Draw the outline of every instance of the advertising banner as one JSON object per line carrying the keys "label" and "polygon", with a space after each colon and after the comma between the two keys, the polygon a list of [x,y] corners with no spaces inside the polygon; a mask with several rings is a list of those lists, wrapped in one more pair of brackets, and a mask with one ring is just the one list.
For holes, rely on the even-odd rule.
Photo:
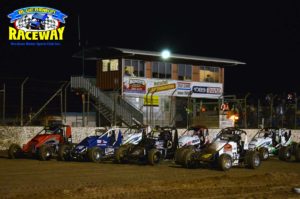
{"label": "advertising banner", "polygon": [[218,99],[223,93],[223,85],[220,83],[197,82],[189,81],[166,80],[142,78],[128,77],[124,77],[123,84],[123,91],[125,94],[142,95],[149,93],[154,93],[158,96],[171,96],[184,97],[203,98]]}

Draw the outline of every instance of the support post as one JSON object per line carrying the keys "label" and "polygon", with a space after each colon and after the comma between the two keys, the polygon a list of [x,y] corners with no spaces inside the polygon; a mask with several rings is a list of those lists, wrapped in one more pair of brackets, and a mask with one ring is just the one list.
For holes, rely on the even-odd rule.
{"label": "support post", "polygon": [[3,93],[3,107],[2,105],[3,110],[1,111],[3,111],[2,116],[3,125],[5,122],[5,102],[6,98],[5,100],[6,96],[6,88],[4,83],[3,85],[3,90],[1,90]]}

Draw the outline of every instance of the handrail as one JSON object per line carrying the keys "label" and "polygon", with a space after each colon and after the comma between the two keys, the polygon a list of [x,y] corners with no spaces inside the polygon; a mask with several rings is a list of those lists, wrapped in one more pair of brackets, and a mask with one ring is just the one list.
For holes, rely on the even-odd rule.
{"label": "handrail", "polygon": [[81,76],[77,76],[77,77],[73,76],[72,78],[71,76],[71,88],[84,90],[85,92],[89,92],[97,101],[112,111],[115,110],[117,116],[127,123],[131,125],[135,119],[141,123],[143,123],[143,113],[131,105],[126,101],[124,99],[120,98],[114,102],[114,100],[92,84],[89,80]]}

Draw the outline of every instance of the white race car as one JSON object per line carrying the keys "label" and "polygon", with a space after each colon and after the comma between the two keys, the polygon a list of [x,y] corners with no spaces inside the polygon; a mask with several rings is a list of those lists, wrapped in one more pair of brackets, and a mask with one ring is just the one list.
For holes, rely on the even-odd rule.
{"label": "white race car", "polygon": [[[292,131],[284,128],[263,128],[258,131],[252,139],[249,144],[249,149],[258,151],[260,156],[261,160],[266,160],[272,155],[278,155],[279,152],[282,147],[286,147],[290,146],[292,142],[291,132]],[[286,154],[284,155],[290,156],[290,154]],[[288,152],[283,152],[286,153]]]}

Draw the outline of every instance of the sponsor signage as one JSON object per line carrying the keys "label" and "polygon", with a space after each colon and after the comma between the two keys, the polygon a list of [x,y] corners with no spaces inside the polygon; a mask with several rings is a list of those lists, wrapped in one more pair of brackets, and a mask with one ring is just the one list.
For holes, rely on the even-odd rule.
{"label": "sponsor signage", "polygon": [[213,87],[197,86],[193,86],[192,90],[194,94],[195,93],[208,94],[222,94],[222,89],[219,87]]}
{"label": "sponsor signage", "polygon": [[198,82],[188,81],[166,80],[153,79],[145,78],[127,77],[123,77],[123,90],[124,94],[139,95],[144,95],[148,93],[152,94],[153,93],[158,96],[173,96],[182,97],[203,98],[218,99],[222,95],[223,91],[223,85],[220,83]]}
{"label": "sponsor signage", "polygon": [[177,82],[176,95],[177,96],[187,96],[191,94],[191,83],[189,82]]}
{"label": "sponsor signage", "polygon": [[133,78],[129,79],[128,81],[124,82],[123,86],[124,92],[133,93],[138,93],[145,94],[146,92],[146,85],[145,80],[141,79]]}
{"label": "sponsor signage", "polygon": [[159,96],[149,95],[144,95],[144,106],[159,106]]}
{"label": "sponsor signage", "polygon": [[154,87],[148,88],[148,92],[151,93],[163,91],[175,89],[176,88],[176,84],[174,83],[170,84],[168,84],[156,86]]}

